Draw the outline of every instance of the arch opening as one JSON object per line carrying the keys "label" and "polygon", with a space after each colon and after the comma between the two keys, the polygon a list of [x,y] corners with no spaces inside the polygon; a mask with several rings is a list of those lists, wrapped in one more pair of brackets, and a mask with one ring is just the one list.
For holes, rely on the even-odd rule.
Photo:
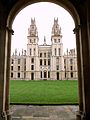
{"label": "arch opening", "polygon": [[[73,13],[72,14],[73,15],[75,19],[74,18],[75,22],[75,26],[78,25],[79,21],[79,20],[76,14],[76,11],[74,11],[75,13],[75,17]],[[9,20],[8,24],[11,28],[12,24],[12,21],[14,18],[12,18],[12,15],[11,16],[10,15],[11,19],[7,19]],[[15,16],[14,17],[16,16],[17,11],[15,11]],[[45,77],[46,75],[45,74],[47,73],[44,72]],[[58,77],[58,73],[57,71],[57,75]],[[69,12],[71,13],[71,11]],[[11,13],[9,14],[13,14]]]}

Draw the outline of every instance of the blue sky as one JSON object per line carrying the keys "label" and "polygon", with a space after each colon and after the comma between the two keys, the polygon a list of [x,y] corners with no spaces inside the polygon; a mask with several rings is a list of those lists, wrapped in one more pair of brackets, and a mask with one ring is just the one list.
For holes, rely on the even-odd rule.
{"label": "blue sky", "polygon": [[31,18],[35,18],[36,22],[36,24],[38,31],[39,40],[39,44],[43,44],[44,36],[46,37],[47,44],[51,44],[51,35],[52,27],[54,22],[54,18],[56,18],[58,17],[59,24],[62,30],[63,39],[62,37],[64,52],[68,48],[70,49],[75,48],[76,45],[75,40],[75,34],[73,34],[73,30],[75,27],[75,25],[73,19],[69,13],[63,8],[53,3],[44,2],[41,2],[37,3],[30,5],[26,7],[18,13],[13,23],[14,36],[13,34],[12,39],[12,44],[11,49],[13,54],[14,51],[16,47],[17,49],[17,50],[21,52],[22,48],[25,49],[27,48],[27,41],[28,29],[31,23]]}

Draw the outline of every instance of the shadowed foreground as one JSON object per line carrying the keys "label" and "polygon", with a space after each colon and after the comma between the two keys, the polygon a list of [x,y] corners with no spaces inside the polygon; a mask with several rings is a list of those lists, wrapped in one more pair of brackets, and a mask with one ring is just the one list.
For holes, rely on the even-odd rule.
{"label": "shadowed foreground", "polygon": [[12,115],[12,120],[76,120],[76,111],[78,111],[78,106],[69,106],[71,105],[65,106],[34,106],[28,105],[30,106],[20,105],[14,105],[10,107]]}

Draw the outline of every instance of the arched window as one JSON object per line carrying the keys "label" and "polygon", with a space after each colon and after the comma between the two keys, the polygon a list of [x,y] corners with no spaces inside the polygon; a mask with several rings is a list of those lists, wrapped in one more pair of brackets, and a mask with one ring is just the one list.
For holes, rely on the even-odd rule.
{"label": "arched window", "polygon": [[31,54],[31,47],[30,49],[30,56]]}
{"label": "arched window", "polygon": [[61,54],[61,49],[59,47],[58,51],[60,57]]}
{"label": "arched window", "polygon": [[11,71],[11,78],[13,78],[13,73]]}
{"label": "arched window", "polygon": [[34,56],[35,54],[36,49],[34,47]]}
{"label": "arched window", "polygon": [[56,54],[56,47],[55,49],[55,56]]}
{"label": "arched window", "polygon": [[44,53],[44,57],[46,57],[46,53]]}
{"label": "arched window", "polygon": [[20,73],[18,73],[18,78],[20,78]]}
{"label": "arched window", "polygon": [[42,57],[42,53],[40,53],[40,57]]}
{"label": "arched window", "polygon": [[46,65],[46,59],[44,59],[44,65]]}
{"label": "arched window", "polygon": [[40,59],[40,66],[42,66],[42,59]]}
{"label": "arched window", "polygon": [[31,61],[31,63],[34,63],[34,58],[32,58]]}
{"label": "arched window", "polygon": [[47,78],[47,71],[44,71],[44,78]]}

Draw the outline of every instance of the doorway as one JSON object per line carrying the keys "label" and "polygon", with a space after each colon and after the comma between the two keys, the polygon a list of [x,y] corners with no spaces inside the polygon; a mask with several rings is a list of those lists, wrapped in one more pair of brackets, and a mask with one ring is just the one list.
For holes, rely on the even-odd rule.
{"label": "doorway", "polygon": [[59,72],[57,72],[57,80],[59,80]]}
{"label": "doorway", "polygon": [[34,73],[31,73],[31,80],[34,80]]}

